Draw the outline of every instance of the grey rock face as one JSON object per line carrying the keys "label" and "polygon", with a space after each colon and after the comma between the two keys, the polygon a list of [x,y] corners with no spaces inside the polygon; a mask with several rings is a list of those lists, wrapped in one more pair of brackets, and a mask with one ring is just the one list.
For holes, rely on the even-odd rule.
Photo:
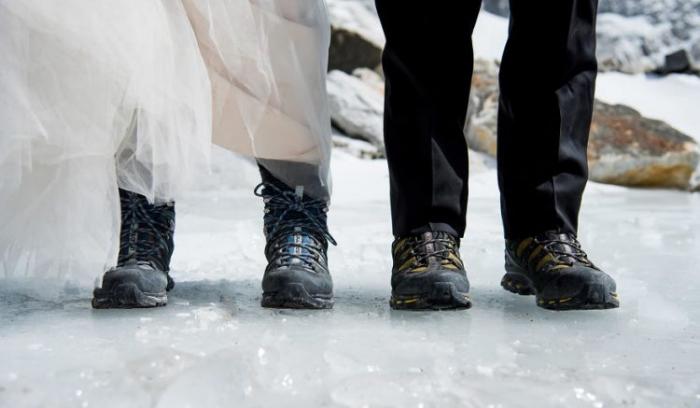
{"label": "grey rock face", "polygon": [[327,85],[329,104],[333,124],[347,135],[366,141],[383,150],[383,95],[380,90],[354,76],[336,70],[330,72],[328,76]]}
{"label": "grey rock face", "polygon": [[501,16],[505,17],[509,16],[510,12],[509,5],[509,0],[487,0],[483,2],[483,9],[491,13]]}
{"label": "grey rock face", "polygon": [[334,0],[328,3],[328,9],[332,26],[331,49],[329,60],[329,70],[341,70],[347,73],[352,73],[354,69],[362,67],[377,69],[381,64],[381,57],[385,39],[376,13],[368,3],[346,0]]}
{"label": "grey rock face", "polygon": [[700,0],[601,0],[599,6],[599,12],[605,12],[619,14],[625,16],[646,16],[652,24],[666,24],[670,25],[674,36],[681,40],[689,40],[696,36],[700,29]]}
{"label": "grey rock face", "polygon": [[664,64],[661,70],[662,73],[681,73],[690,71],[692,68],[692,64],[690,55],[688,50],[682,49],[675,52],[666,55]]}

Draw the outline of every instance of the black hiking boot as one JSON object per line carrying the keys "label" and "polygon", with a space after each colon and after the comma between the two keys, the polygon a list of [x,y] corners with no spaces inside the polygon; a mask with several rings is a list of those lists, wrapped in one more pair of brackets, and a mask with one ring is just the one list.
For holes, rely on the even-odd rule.
{"label": "black hiking boot", "polygon": [[167,305],[167,291],[173,288],[174,283],[168,274],[170,261],[174,248],[173,238],[175,225],[175,213],[174,204],[153,205],[148,203],[146,197],[120,189],[122,223],[121,227],[119,256],[117,266],[105,273],[101,288],[94,289],[93,307],[98,309],[115,308],[143,308]]}
{"label": "black hiking boot", "polygon": [[537,236],[523,239],[506,241],[505,262],[506,273],[501,282],[502,287],[511,292],[522,295],[536,295],[537,306],[552,310],[603,309],[618,308],[619,304],[615,281],[591,262],[574,235],[555,232],[546,232]]}
{"label": "black hiking boot", "polygon": [[255,188],[256,196],[262,197],[265,203],[264,230],[267,243],[265,253],[268,263],[262,282],[263,294],[261,305],[270,308],[327,309],[333,307],[333,285],[327,263],[327,253],[328,243],[337,244],[328,231],[326,222],[327,203],[304,195],[302,186],[294,190],[275,180],[262,183]]}
{"label": "black hiking boot", "polygon": [[392,246],[393,263],[392,276],[392,295],[390,304],[393,309],[425,310],[430,309],[465,309],[471,307],[471,300],[469,296],[469,284],[464,266],[459,254],[459,240],[450,234],[443,232],[426,232],[426,233],[396,239]]}

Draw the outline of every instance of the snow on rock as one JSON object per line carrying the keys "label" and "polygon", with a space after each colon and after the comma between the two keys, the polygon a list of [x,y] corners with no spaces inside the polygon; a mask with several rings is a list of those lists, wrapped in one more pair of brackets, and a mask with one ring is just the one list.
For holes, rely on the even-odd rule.
{"label": "snow on rock", "polygon": [[597,55],[599,63],[599,68],[603,71],[617,71],[634,74],[653,71],[659,68],[662,64],[663,53],[672,45],[674,38],[669,25],[653,25],[644,17],[629,17],[608,13],[604,13],[599,16],[597,25],[598,39]]}
{"label": "snow on rock", "polygon": [[690,50],[690,55],[692,65],[693,63],[692,69],[697,72],[700,72],[700,36],[697,41],[696,40]]}
{"label": "snow on rock", "polygon": [[653,24],[671,24],[674,36],[682,40],[688,40],[700,34],[700,0],[600,0],[599,12],[603,12],[614,13],[626,16],[646,16]]}
{"label": "snow on rock", "polygon": [[378,68],[381,63],[381,57],[385,39],[379,20],[373,7],[367,3],[347,0],[333,0],[328,2],[328,9],[331,21],[332,31],[329,65],[330,70],[338,69],[350,73],[356,68],[363,67]]}
{"label": "snow on rock", "polygon": [[362,81],[376,90],[380,95],[384,95],[385,87],[385,83],[383,78],[375,71],[365,68],[358,68],[353,71],[352,75],[358,78]]}
{"label": "snow on rock", "polygon": [[610,105],[600,102],[596,102],[588,150],[591,180],[618,185],[691,189],[691,178],[700,161],[700,154],[697,143],[691,138],[663,122],[642,117],[636,110],[623,105]]}
{"label": "snow on rock", "polygon": [[356,77],[337,70],[329,72],[327,83],[329,105],[333,124],[349,136],[359,138],[379,147],[383,147],[383,96],[378,89]]}
{"label": "snow on rock", "polygon": [[[683,50],[693,58],[690,65],[681,72],[700,73],[700,50],[694,51],[700,41],[700,0],[601,0],[599,4],[598,33],[598,53],[601,71],[617,71],[629,73],[650,72],[660,72],[665,73],[682,71],[666,64],[666,56]],[[508,0],[484,0],[484,10],[506,18],[509,14]]]}

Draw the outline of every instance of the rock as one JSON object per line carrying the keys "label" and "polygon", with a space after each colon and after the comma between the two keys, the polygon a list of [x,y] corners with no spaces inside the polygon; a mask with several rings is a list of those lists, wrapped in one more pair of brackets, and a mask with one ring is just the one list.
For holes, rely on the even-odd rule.
{"label": "rock", "polygon": [[[632,186],[690,189],[694,186],[692,176],[700,161],[700,150],[694,140],[663,122],[643,117],[634,109],[621,105],[609,105],[596,100],[588,154],[591,180],[605,183]],[[360,157],[382,157],[384,153],[382,136],[383,120],[383,98],[381,77],[370,70],[357,70],[353,76],[340,71],[331,71],[328,80],[329,102],[334,125],[347,135],[369,142],[376,150],[368,149],[360,144],[351,145],[336,137],[336,144]],[[465,133],[470,149],[495,157],[497,149],[497,120],[499,99],[498,84],[498,64],[493,61],[476,60],[472,83],[472,94]]]}
{"label": "rock", "polygon": [[625,16],[642,16],[648,19],[653,25],[663,25],[670,26],[673,36],[680,40],[688,40],[696,36],[700,30],[700,0],[601,0],[599,6],[599,13],[614,13]]}
{"label": "rock", "polygon": [[367,67],[365,68],[377,69],[381,64],[381,56],[385,40],[378,17],[371,7],[365,3],[347,0],[334,0],[328,2],[328,7],[332,30],[329,60],[329,70],[339,70],[350,73],[357,68]]}
{"label": "rock", "polygon": [[[700,39],[700,0],[600,0],[599,10],[600,16],[614,13],[620,16],[638,18],[643,19],[662,34],[655,42],[646,40],[639,44],[642,55],[651,56],[658,65],[654,70],[662,73],[669,72],[678,72],[678,68],[672,70],[664,69],[667,65],[663,59],[669,51],[683,49],[689,52]],[[606,38],[599,38],[599,47],[607,48]],[[610,27],[608,35],[615,36],[615,27]],[[658,43],[661,39],[661,47],[657,48],[654,43]],[[683,55],[679,54],[681,65],[683,62]],[[695,69],[696,74],[700,69]]]}
{"label": "rock", "polygon": [[688,49],[681,49],[676,51],[665,56],[665,60],[664,65],[660,68],[660,73],[664,74],[675,73],[683,73],[687,72],[691,70],[691,60]]}
{"label": "rock", "polygon": [[367,68],[358,68],[353,71],[352,75],[356,77],[366,84],[370,86],[376,90],[379,94],[384,95],[385,89],[385,83],[383,78],[375,71],[371,70]]}
{"label": "rock", "polygon": [[700,153],[694,140],[661,121],[644,118],[634,109],[621,105],[610,105],[597,101],[595,107],[594,116],[589,145],[589,162],[591,179],[600,182],[630,186],[657,187],[687,189],[691,188],[691,177],[700,162]]}
{"label": "rock", "polygon": [[597,54],[600,71],[618,71],[632,74],[649,72],[657,70],[663,65],[663,53],[675,40],[671,32],[670,27],[666,25],[656,26],[652,24],[644,17],[626,17],[614,14],[606,13],[599,15],[597,29]]}
{"label": "rock", "polygon": [[692,62],[692,68],[696,73],[700,73],[700,36],[693,42],[693,45],[690,49],[691,58]]}
{"label": "rock", "polygon": [[498,63],[479,59],[475,61],[470,104],[465,129],[465,133],[469,147],[476,151],[485,153],[495,157],[497,144],[496,137],[499,96],[498,81]]}
{"label": "rock", "polygon": [[366,141],[383,151],[383,95],[378,89],[356,77],[337,70],[329,72],[327,85],[329,104],[333,124],[347,135]]}
{"label": "rock", "polygon": [[[631,108],[620,105],[609,105],[596,101],[589,145],[589,163],[591,180],[606,183],[633,186],[658,187],[688,189],[694,186],[691,176],[700,161],[700,156],[696,141],[662,122],[645,118]],[[475,64],[474,76],[472,83],[472,113],[465,133],[470,148],[496,157],[498,100],[497,63],[479,60]]]}
{"label": "rock", "polygon": [[491,13],[504,17],[508,17],[510,13],[509,0],[485,0],[483,3],[483,9]]}
{"label": "rock", "polygon": [[357,139],[351,138],[341,133],[334,129],[334,133],[332,139],[334,149],[341,150],[356,157],[363,159],[380,159],[385,158],[384,152],[373,145],[367,142]]}

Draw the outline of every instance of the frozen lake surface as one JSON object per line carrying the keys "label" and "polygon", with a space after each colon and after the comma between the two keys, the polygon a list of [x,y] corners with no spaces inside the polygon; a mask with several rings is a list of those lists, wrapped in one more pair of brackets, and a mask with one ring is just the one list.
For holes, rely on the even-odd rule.
{"label": "frozen lake surface", "polygon": [[0,407],[153,407],[310,406],[497,407],[522,406],[524,402],[545,406],[600,407],[609,406],[700,406],[700,267],[700,196],[679,192],[636,190],[591,184],[585,199],[581,235],[593,259],[617,279],[622,306],[618,311],[552,312],[536,308],[533,298],[511,295],[498,287],[502,272],[502,245],[495,174],[487,165],[473,176],[468,235],[462,250],[473,285],[474,308],[464,312],[396,312],[389,310],[390,240],[386,163],[382,161],[364,162],[338,151],[335,156],[335,201],[331,214],[331,230],[341,245],[330,252],[337,297],[333,311],[281,311],[260,309],[260,278],[264,265],[260,203],[241,182],[224,185],[236,169],[252,182],[252,170],[238,163],[230,167],[222,155],[210,185],[224,184],[220,192],[206,186],[180,204],[173,274],[178,282],[166,308],[147,310],[93,311],[88,291],[47,289],[39,295],[40,286],[6,285],[0,291]]}

